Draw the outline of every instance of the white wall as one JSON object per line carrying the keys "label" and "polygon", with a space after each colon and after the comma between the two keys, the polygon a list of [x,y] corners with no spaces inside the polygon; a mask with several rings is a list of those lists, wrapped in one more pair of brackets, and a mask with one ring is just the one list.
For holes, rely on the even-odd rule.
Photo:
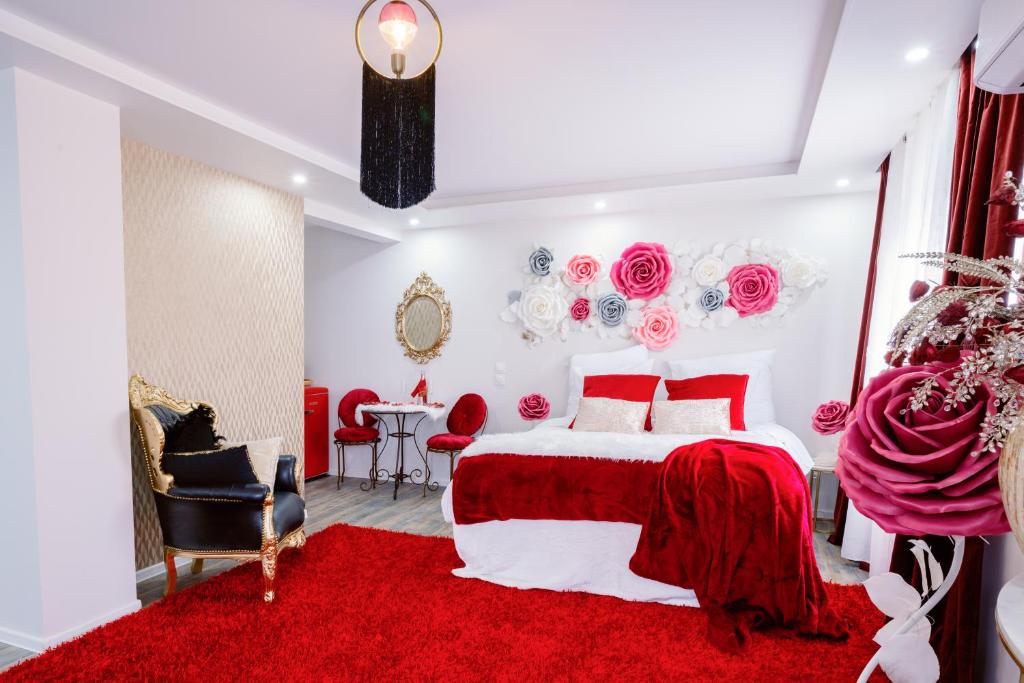
{"label": "white wall", "polygon": [[127,401],[119,109],[19,70],[0,73],[0,162],[3,260],[12,269],[3,268],[4,358],[13,360],[0,407],[4,420],[4,506],[0,511],[0,545],[5,551],[0,567],[0,640],[39,650],[139,607],[135,594]]}
{"label": "white wall", "polygon": [[[306,376],[330,388],[333,405],[348,388],[369,387],[390,400],[405,399],[422,369],[404,357],[394,333],[395,308],[403,293],[422,269],[445,288],[453,309],[453,336],[440,358],[426,367],[434,398],[450,404],[463,392],[476,391],[486,398],[491,409],[487,432],[526,429],[515,408],[520,396],[537,391],[551,399],[554,416],[564,412],[568,358],[572,353],[612,350],[629,345],[627,340],[602,340],[594,334],[571,333],[568,343],[548,342],[530,350],[514,327],[497,318],[507,302],[507,292],[522,287],[522,269],[535,241],[552,249],[560,263],[576,252],[600,252],[609,260],[634,241],[661,241],[671,245],[683,238],[710,245],[721,240],[763,237],[827,260],[831,270],[831,281],[791,313],[780,328],[757,329],[741,321],[724,330],[683,329],[678,343],[656,356],[661,360],[765,348],[777,348],[776,397],[779,420],[803,437],[813,453],[834,444],[811,432],[808,421],[815,407],[826,399],[848,399],[858,334],[876,198],[872,193],[691,206],[672,212],[592,216],[569,220],[420,231],[393,246],[376,244],[318,227],[306,227]],[[358,476],[368,468],[368,455],[350,453],[349,470]],[[495,362],[507,364],[507,386],[495,385]],[[447,481],[445,459],[438,457],[434,464],[439,481]],[[830,506],[834,482],[827,486]]]}

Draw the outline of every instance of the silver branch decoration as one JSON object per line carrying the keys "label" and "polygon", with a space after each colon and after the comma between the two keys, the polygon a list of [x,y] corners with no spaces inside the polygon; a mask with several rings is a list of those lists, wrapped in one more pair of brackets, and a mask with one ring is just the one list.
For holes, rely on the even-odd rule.
{"label": "silver branch decoration", "polygon": [[[901,258],[918,258],[924,264],[976,279],[976,284],[937,286],[916,302],[896,326],[890,340],[888,362],[893,366],[943,360],[957,363],[943,373],[951,384],[944,406],[947,411],[969,400],[981,385],[986,385],[994,397],[995,410],[986,416],[981,426],[981,452],[1000,450],[1024,411],[1024,262],[1004,257],[983,260],[951,253],[926,252],[905,255]],[[909,409],[918,410],[926,404],[936,383],[934,377],[917,386]]]}

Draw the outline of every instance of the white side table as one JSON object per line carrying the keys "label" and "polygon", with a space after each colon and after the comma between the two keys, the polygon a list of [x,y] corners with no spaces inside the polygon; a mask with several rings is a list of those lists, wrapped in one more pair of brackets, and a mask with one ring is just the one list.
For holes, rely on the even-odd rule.
{"label": "white side table", "polygon": [[995,611],[995,617],[998,633],[1004,647],[1021,672],[1020,681],[1024,683],[1024,573],[1017,576],[1003,586],[998,595]]}

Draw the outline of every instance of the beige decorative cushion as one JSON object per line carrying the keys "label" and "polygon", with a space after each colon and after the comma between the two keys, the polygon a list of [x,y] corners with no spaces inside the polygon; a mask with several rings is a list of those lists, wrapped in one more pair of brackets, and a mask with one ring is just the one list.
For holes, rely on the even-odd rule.
{"label": "beige decorative cushion", "polygon": [[278,461],[281,451],[283,437],[273,437],[273,438],[236,443],[225,444],[224,447],[246,446],[250,461],[259,482],[268,485],[272,490],[275,484]]}
{"label": "beige decorative cushion", "polygon": [[730,398],[713,399],[656,401],[653,405],[653,432],[657,434],[693,434],[726,435],[730,434]]}
{"label": "beige decorative cushion", "polygon": [[646,402],[638,402],[596,397],[582,397],[579,402],[579,408],[572,429],[577,431],[631,433],[643,433],[650,404]]}

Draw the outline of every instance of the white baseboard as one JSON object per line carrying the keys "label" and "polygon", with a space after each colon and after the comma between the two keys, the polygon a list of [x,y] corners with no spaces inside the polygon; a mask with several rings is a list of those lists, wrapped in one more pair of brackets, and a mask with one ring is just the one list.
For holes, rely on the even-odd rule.
{"label": "white baseboard", "polygon": [[116,619],[139,610],[142,603],[137,599],[127,604],[70,629],[45,637],[34,636],[11,629],[0,627],[0,642],[37,653],[76,637]]}
{"label": "white baseboard", "polygon": [[[136,584],[154,577],[161,576],[166,574],[166,568],[164,563],[160,562],[136,571]],[[183,557],[176,557],[175,560],[176,567],[180,568],[190,564],[192,559]]]}

